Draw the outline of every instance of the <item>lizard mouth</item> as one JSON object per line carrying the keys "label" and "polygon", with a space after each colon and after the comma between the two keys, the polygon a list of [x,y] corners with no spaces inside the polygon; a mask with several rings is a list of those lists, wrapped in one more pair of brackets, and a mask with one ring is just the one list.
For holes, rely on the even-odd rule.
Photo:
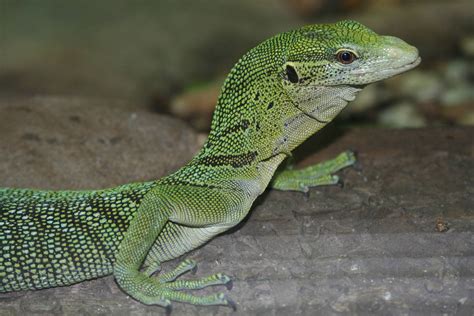
{"label": "lizard mouth", "polygon": [[421,57],[418,56],[415,60],[411,62],[396,68],[394,68],[394,70],[402,72],[409,70],[417,66],[421,63]]}
{"label": "lizard mouth", "polygon": [[396,66],[388,67],[379,71],[375,71],[368,73],[368,78],[365,80],[368,84],[383,80],[405,72],[414,68],[421,63],[421,57],[417,56],[410,61],[404,64]]}
{"label": "lizard mouth", "polygon": [[368,84],[358,84],[360,85],[356,84],[352,84],[354,85],[349,85],[352,87],[356,89],[360,89],[361,90],[365,88]]}

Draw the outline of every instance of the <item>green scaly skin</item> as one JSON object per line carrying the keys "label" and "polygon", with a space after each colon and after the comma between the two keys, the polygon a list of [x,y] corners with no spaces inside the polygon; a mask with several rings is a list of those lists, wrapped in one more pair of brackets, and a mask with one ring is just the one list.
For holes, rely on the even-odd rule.
{"label": "green scaly skin", "polygon": [[151,182],[124,185],[116,188],[96,191],[45,191],[18,189],[0,189],[0,291],[4,292],[67,285],[113,273],[120,287],[128,294],[141,302],[169,307],[172,300],[202,305],[233,305],[223,293],[206,296],[196,296],[179,290],[201,288],[211,285],[230,284],[231,278],[220,273],[192,281],[175,280],[182,274],[195,268],[195,262],[186,259],[173,271],[154,275],[160,268],[160,263],[182,255],[237,224],[245,217],[254,201],[269,185],[281,190],[307,191],[309,187],[337,183],[338,179],[333,173],[354,163],[355,159],[352,153],[346,151],[333,160],[301,170],[275,171],[293,149],[332,120],[365,85],[399,74],[416,66],[420,61],[417,49],[397,38],[379,35],[355,21],[343,21],[338,23],[308,26],[272,37],[245,54],[231,70],[220,95],[207,142],[191,162],[170,176]]}

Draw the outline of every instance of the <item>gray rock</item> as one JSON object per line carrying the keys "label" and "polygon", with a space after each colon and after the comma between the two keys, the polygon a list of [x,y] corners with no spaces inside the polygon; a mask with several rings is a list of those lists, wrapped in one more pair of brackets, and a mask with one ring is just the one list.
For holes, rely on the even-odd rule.
{"label": "gray rock", "polygon": [[102,188],[132,182],[155,179],[165,175],[185,164],[198,149],[199,143],[197,135],[183,123],[175,119],[141,111],[131,111],[131,105],[119,100],[58,97],[37,97],[33,98],[0,98],[0,187],[27,187],[49,189],[71,189]]}
{"label": "gray rock", "polygon": [[[470,315],[474,309],[472,291],[474,287],[474,189],[474,152],[473,148],[474,128],[432,128],[408,130],[365,129],[342,131],[329,127],[307,142],[301,152],[311,153],[317,148],[325,147],[321,152],[307,156],[300,165],[306,165],[327,159],[348,148],[358,149],[359,165],[339,173],[345,184],[343,188],[337,186],[313,188],[308,196],[293,192],[269,191],[259,198],[245,222],[186,256],[198,261],[199,269],[196,275],[182,278],[195,278],[218,272],[234,275],[234,289],[228,293],[239,305],[236,313],[225,307],[200,307],[175,303],[172,315],[318,315],[367,314]],[[58,140],[53,158],[72,152],[63,162],[62,173],[49,173],[48,185],[68,188],[73,180],[82,186],[112,185],[123,180],[138,180],[143,177],[152,178],[171,169],[194,150],[185,150],[194,144],[193,138],[179,122],[150,114],[137,116],[130,123],[130,113],[97,110],[92,104],[83,111],[65,110],[56,114],[59,106],[41,105],[39,101],[29,101],[4,113],[13,113],[20,119],[11,124],[5,115],[0,115],[0,126],[9,125],[8,129],[2,128],[0,135],[11,128],[18,131],[0,140],[3,170],[19,174],[27,167],[31,173],[29,182],[43,184],[42,164],[16,161],[29,155],[32,146],[46,153],[53,152],[42,143],[54,135]],[[143,305],[126,296],[118,287],[111,276],[61,288],[0,294],[0,315],[44,314],[51,315],[155,315],[165,312],[160,307]],[[101,151],[114,153],[108,159],[114,168],[88,160],[91,155],[106,155]],[[436,231],[436,225],[440,218],[451,228],[443,233]],[[107,173],[92,174],[90,168],[109,168]],[[30,131],[30,125],[39,131],[23,139],[23,131]],[[80,116],[78,129],[76,119],[67,120],[66,112]],[[121,162],[113,157],[128,151],[128,158]],[[221,287],[196,292],[200,294],[226,290]],[[164,264],[163,270],[169,271],[179,260]],[[121,135],[125,140],[111,144],[111,137]],[[5,143],[16,155],[6,155]],[[40,123],[32,123],[38,118],[48,125],[40,128]],[[166,166],[155,167],[162,157]],[[42,145],[35,145],[39,137]],[[105,146],[98,138],[105,139]]]}

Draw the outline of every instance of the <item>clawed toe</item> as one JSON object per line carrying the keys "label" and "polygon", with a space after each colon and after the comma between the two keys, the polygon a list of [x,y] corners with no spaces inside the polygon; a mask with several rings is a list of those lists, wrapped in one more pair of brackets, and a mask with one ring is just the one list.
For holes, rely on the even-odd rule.
{"label": "clawed toe", "polygon": [[[217,305],[228,306],[236,311],[236,305],[225,293],[218,293],[205,296],[194,295],[181,290],[194,290],[216,285],[224,285],[230,291],[233,286],[232,278],[222,273],[219,273],[195,280],[179,280],[165,281],[152,277],[141,278],[137,287],[143,289],[133,297],[146,304],[163,306],[166,310],[168,316],[172,310],[171,302],[182,302],[197,305]],[[172,271],[167,274],[174,275],[185,270],[190,271],[195,268],[195,261],[184,261]]]}
{"label": "clawed toe", "polygon": [[[227,289],[227,290],[231,290],[233,287],[233,282],[232,278],[224,274],[220,273],[219,273],[215,275],[216,279],[216,283],[211,285],[225,285]],[[209,278],[213,277],[211,276],[212,277],[207,277]]]}
{"label": "clawed toe", "polygon": [[162,274],[158,276],[158,280],[163,283],[173,281],[180,276],[190,271],[194,274],[197,269],[197,264],[194,260],[190,259],[185,259],[173,270],[169,272],[165,273]]}
{"label": "clawed toe", "polygon": [[237,306],[235,302],[226,295],[224,295],[224,297],[227,303],[227,306],[233,309],[234,313],[237,309]]}
{"label": "clawed toe", "polygon": [[233,281],[234,280],[230,279],[226,282],[228,283],[223,284],[227,287],[225,288],[230,291],[231,289],[232,291],[233,285]]}
{"label": "clawed toe", "polygon": [[344,186],[344,181],[343,180],[339,178],[337,182],[337,185],[341,188],[345,187]]}
{"label": "clawed toe", "polygon": [[166,316],[170,316],[172,312],[172,305],[170,304],[166,306],[164,306],[165,310],[165,314]]}

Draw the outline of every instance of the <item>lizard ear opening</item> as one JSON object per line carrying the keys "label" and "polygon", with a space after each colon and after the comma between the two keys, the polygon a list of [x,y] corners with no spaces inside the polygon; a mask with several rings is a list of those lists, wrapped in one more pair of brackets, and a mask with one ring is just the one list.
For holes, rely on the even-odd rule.
{"label": "lizard ear opening", "polygon": [[286,75],[288,79],[291,83],[298,83],[299,81],[299,77],[297,72],[295,68],[291,65],[287,64],[285,69],[286,73]]}

